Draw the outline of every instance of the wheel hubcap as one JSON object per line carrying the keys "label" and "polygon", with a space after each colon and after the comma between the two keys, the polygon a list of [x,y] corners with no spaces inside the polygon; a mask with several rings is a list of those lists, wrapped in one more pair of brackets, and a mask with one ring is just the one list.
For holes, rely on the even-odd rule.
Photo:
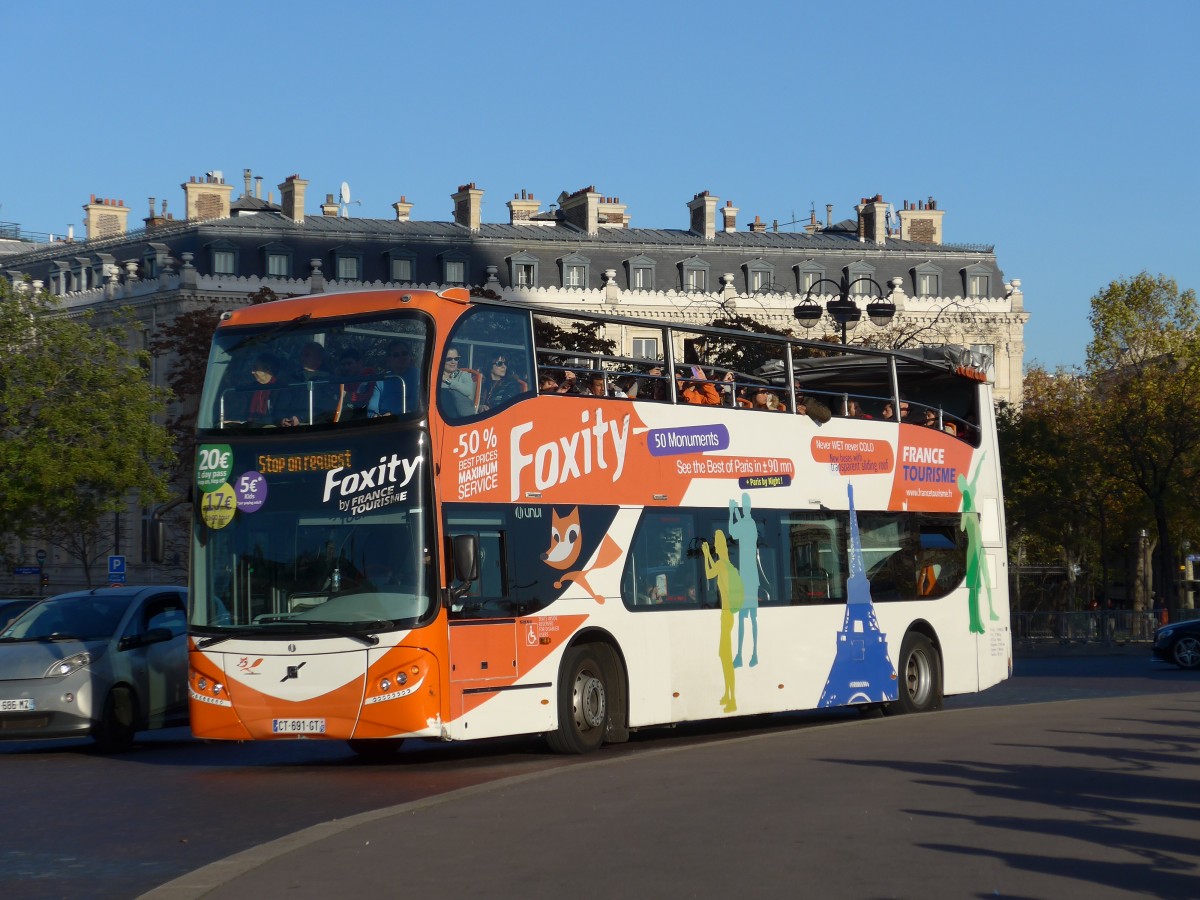
{"label": "wheel hubcap", "polygon": [[605,722],[606,706],[606,699],[603,682],[589,671],[581,671],[576,678],[573,693],[573,708],[576,725],[582,730],[587,730],[601,726]]}
{"label": "wheel hubcap", "polygon": [[908,656],[906,668],[906,684],[909,696],[915,705],[921,706],[928,700],[928,696],[931,689],[931,679],[929,662],[923,654],[918,652],[913,652]]}
{"label": "wheel hubcap", "polygon": [[1193,638],[1186,637],[1179,640],[1175,647],[1174,653],[1176,661],[1183,666],[1190,667],[1194,667],[1200,664],[1200,642]]}

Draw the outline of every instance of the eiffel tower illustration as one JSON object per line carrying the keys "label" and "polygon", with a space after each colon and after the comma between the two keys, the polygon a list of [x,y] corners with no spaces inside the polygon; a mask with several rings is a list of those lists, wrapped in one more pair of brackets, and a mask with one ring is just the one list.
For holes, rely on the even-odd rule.
{"label": "eiffel tower illustration", "polygon": [[860,537],[854,502],[853,486],[848,484],[849,514],[851,533],[850,573],[847,582],[847,603],[843,626],[837,637],[836,655],[818,705],[822,708],[851,704],[891,701],[897,699],[897,676],[888,653],[886,635],[880,631],[863,562]]}

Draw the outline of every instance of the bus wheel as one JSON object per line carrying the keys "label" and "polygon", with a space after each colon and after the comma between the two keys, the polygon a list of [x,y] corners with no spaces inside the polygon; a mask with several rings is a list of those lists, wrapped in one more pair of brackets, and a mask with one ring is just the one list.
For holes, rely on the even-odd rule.
{"label": "bus wheel", "polygon": [[940,659],[937,652],[928,638],[917,632],[908,632],[901,645],[898,669],[898,699],[889,705],[888,712],[892,714],[924,712],[940,709],[942,705],[942,683]]}
{"label": "bus wheel", "polygon": [[404,742],[404,738],[396,738],[390,739],[382,738],[380,739],[351,739],[347,741],[349,748],[356,754],[365,759],[377,761],[385,761],[395,756]]}
{"label": "bus wheel", "polygon": [[603,742],[608,714],[609,699],[604,670],[597,655],[587,645],[568,650],[562,665],[563,678],[559,687],[558,730],[547,734],[547,743],[554,752],[565,754],[580,754],[597,750]]}
{"label": "bus wheel", "polygon": [[136,730],[134,700],[132,693],[126,687],[114,687],[105,700],[101,719],[93,728],[93,739],[101,753],[112,753],[124,751],[132,746]]}

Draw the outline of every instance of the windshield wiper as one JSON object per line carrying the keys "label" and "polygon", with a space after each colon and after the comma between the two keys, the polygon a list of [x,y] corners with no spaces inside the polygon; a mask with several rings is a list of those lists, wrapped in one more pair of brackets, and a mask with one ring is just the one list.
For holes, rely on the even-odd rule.
{"label": "windshield wiper", "polygon": [[305,619],[292,619],[277,624],[313,626],[318,629],[327,630],[335,634],[357,640],[368,646],[373,646],[379,643],[379,637],[373,632],[387,628],[387,623],[380,621],[353,623]]}
{"label": "windshield wiper", "polygon": [[301,626],[301,630],[320,630],[357,640],[367,646],[376,646],[380,639],[372,632],[388,628],[388,623],[381,621],[370,621],[358,623],[351,623],[303,619],[281,619],[252,626],[247,626],[231,629],[227,632],[202,639],[197,642],[197,649],[206,649],[218,643],[238,637],[254,637],[262,634],[264,630],[294,630],[296,626]]}

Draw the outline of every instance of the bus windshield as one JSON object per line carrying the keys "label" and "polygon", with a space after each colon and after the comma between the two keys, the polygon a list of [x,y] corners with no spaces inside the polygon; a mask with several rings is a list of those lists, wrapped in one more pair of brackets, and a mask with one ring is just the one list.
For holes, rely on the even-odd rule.
{"label": "bus windshield", "polygon": [[217,333],[209,360],[209,372],[198,416],[198,428],[253,430],[276,427],[324,425],[421,413],[428,392],[425,374],[430,327],[425,318],[408,310],[332,321],[301,315],[291,320],[263,326],[224,329]]}
{"label": "bus windshield", "polygon": [[[204,631],[228,627],[279,632],[284,624],[309,630],[318,625],[392,629],[420,625],[436,611],[432,579],[431,538],[423,431],[356,431],[351,440],[315,441],[202,443],[199,449],[199,498],[193,550],[196,576],[190,623]],[[233,504],[243,514],[226,516],[222,511]],[[229,479],[213,489],[219,479]]]}

